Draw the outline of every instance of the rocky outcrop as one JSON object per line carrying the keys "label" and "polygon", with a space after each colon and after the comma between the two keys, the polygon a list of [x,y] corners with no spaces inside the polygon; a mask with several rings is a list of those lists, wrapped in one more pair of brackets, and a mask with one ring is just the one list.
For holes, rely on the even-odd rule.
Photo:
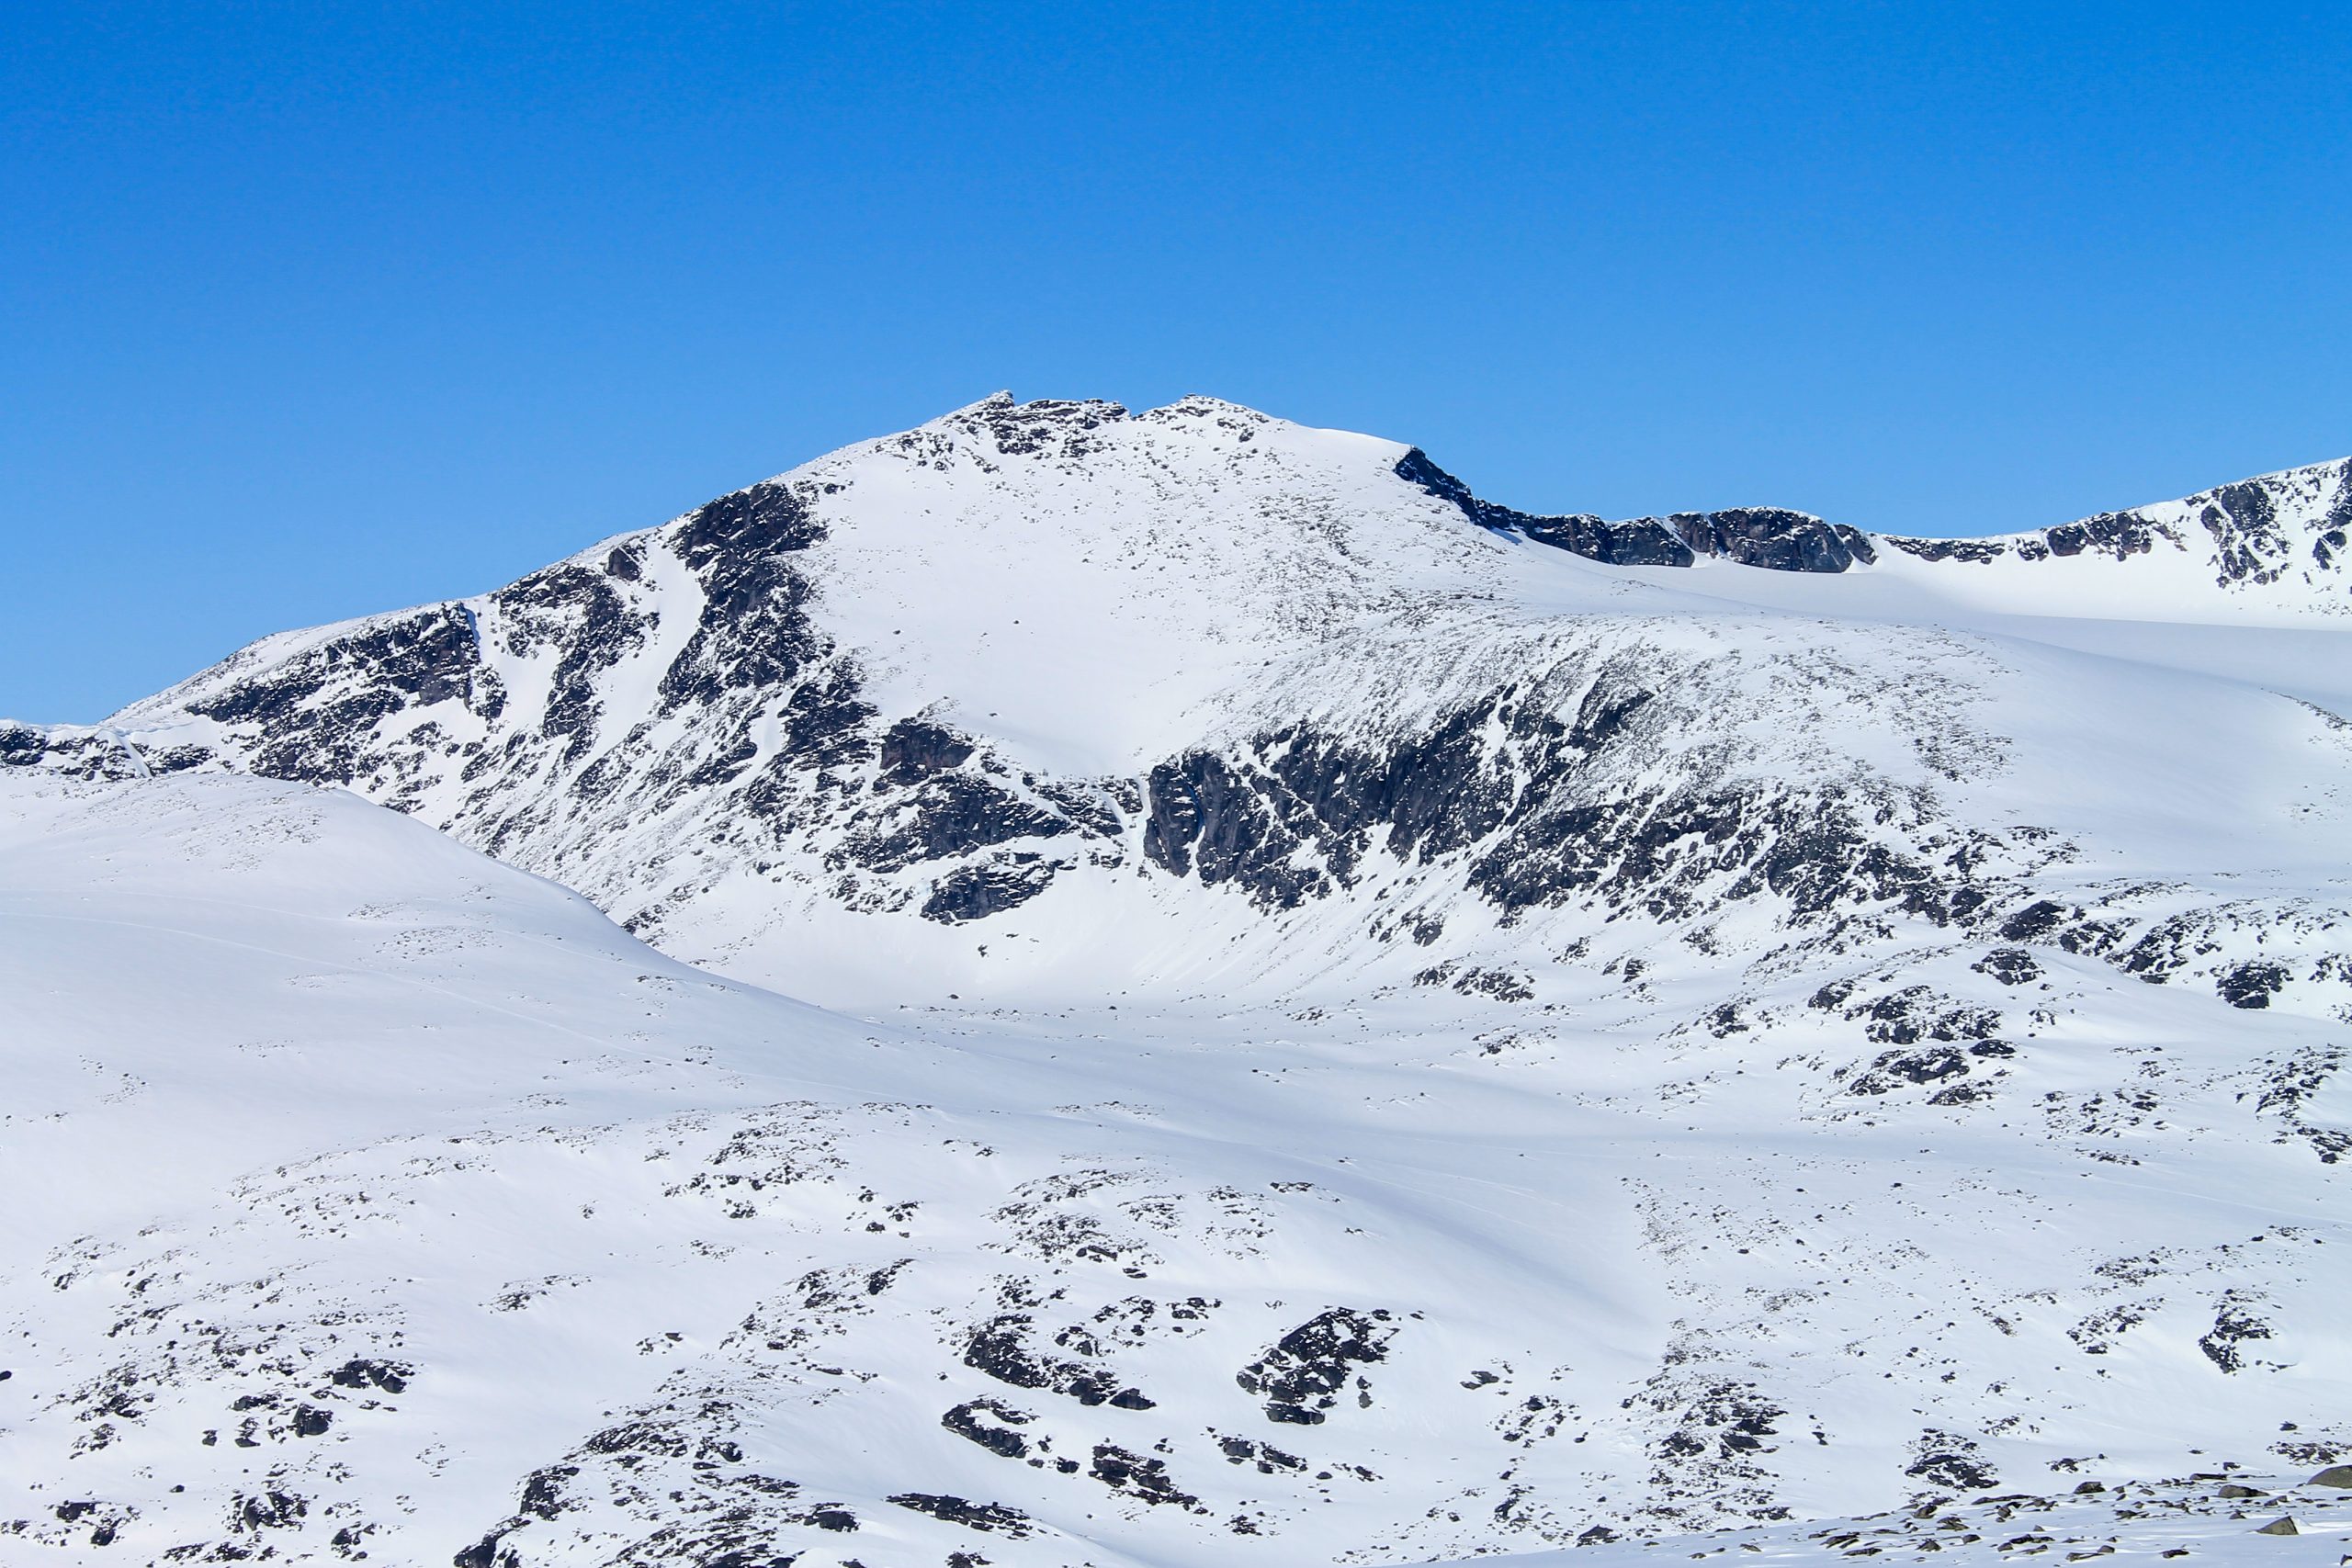
{"label": "rocky outcrop", "polygon": [[1417,447],[1396,464],[1396,476],[1454,505],[1480,527],[1522,537],[1610,565],[1688,567],[1701,555],[1768,570],[1834,573],[1876,559],[1870,539],[1861,531],[1804,513],[1774,508],[1741,508],[1609,523],[1592,514],[1536,515],[1480,500]]}
{"label": "rocky outcrop", "polygon": [[2320,591],[2319,603],[2345,606],[2352,586],[2344,570],[2347,538],[2352,540],[2352,458],[2244,480],[2160,505],[2104,513],[2034,532],[1981,539],[1926,539],[1882,536],[1879,542],[1923,560],[1979,565],[2001,559],[2032,563],[2087,555],[2120,562],[2165,551],[2201,555],[2209,563],[2216,588],[2238,594],[2291,584]]}

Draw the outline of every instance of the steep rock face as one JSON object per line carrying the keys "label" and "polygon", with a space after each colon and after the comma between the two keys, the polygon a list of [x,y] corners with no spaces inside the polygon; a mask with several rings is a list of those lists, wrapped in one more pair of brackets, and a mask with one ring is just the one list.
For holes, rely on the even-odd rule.
{"label": "steep rock face", "polygon": [[1678,513],[1668,520],[1697,551],[1742,564],[1778,570],[1825,572],[1844,571],[1858,561],[1866,565],[1876,558],[1867,536],[1849,526],[1827,524],[1808,514],[1772,508],[1740,508],[1705,513]]}
{"label": "steep rock face", "polygon": [[[1299,724],[1252,737],[1233,760],[1200,751],[1155,769],[1148,781],[1147,856],[1170,872],[1238,885],[1263,905],[1286,907],[1356,885],[1368,859],[1412,872],[1453,863],[1472,891],[1503,915],[1581,900],[1617,914],[1682,919],[1722,901],[1771,895],[1779,918],[1795,924],[1885,906],[1947,922],[1981,908],[1996,865],[2013,874],[2034,854],[2003,863],[1997,838],[1948,839],[1931,786],[1864,774],[1828,778],[1797,756],[1705,731],[1706,716],[1747,683],[1745,661],[1677,660],[1634,628],[1614,627],[1583,646],[1546,649],[1551,662],[1383,743]],[[1958,765],[1961,737],[1921,727],[1912,743],[1947,766]]]}

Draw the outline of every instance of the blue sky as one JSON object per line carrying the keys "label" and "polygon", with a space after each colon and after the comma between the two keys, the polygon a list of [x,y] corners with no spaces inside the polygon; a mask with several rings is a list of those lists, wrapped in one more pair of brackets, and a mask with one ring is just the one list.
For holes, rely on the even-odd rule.
{"label": "blue sky", "polygon": [[487,589],[612,531],[645,525],[848,441],[915,423],[995,389],[1149,404],[1204,390],[1298,419],[1413,440],[1496,501],[1610,514],[1769,502],[1894,532],[1966,533],[2039,525],[2352,450],[2352,29],[2341,6],[1895,5],[511,6],[51,6],[21,0],[0,11],[0,518],[11,588],[0,623],[0,714],[90,720],[271,630]]}

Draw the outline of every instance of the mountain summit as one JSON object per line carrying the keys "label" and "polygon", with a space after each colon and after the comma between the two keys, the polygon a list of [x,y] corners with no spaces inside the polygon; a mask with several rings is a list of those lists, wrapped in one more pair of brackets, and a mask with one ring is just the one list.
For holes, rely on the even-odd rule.
{"label": "mountain summit", "polygon": [[[2233,738],[2221,764],[2208,736],[2148,721],[2183,691],[2227,728],[2275,710],[2290,729],[2324,721],[2252,693],[2168,683],[2050,648],[2111,653],[2153,625],[2185,626],[2176,643],[2292,666],[2300,640],[2345,624],[2352,584],[2338,554],[2352,509],[2352,462],[2308,468],[2029,535],[1962,542],[1897,539],[1760,507],[1623,522],[1522,513],[1480,501],[1414,447],[1293,424],[1204,397],[1134,415],[1107,402],[1015,402],[1001,393],[915,430],[848,448],[478,597],[267,639],[110,722],[149,768],[220,767],[350,788],[575,888],[680,955],[833,1000],[958,972],[972,940],[945,929],[1020,916],[1139,983],[1194,973],[1200,954],[1159,960],[1160,927],[1243,902],[1350,921],[1384,949],[1402,931],[1510,922],[1565,906],[1736,909],[1760,930],[1792,930],[1886,905],[1942,920],[2022,898],[2052,856],[2011,831],[2016,783],[2036,769],[2082,777],[2026,815],[2098,835],[2098,756],[2176,744],[2132,817],[2170,811],[2186,835],[2264,795],[2267,741]],[[2087,689],[2112,689],[2102,715],[2045,729]],[[2278,689],[2326,700],[2325,672],[2285,668]]]}

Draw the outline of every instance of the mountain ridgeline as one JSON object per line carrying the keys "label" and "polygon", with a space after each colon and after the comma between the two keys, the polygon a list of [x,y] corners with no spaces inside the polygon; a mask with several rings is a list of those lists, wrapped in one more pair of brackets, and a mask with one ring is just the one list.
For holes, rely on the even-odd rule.
{"label": "mountain ridgeline", "polygon": [[[1523,513],[1479,500],[1416,449],[1303,429],[1204,399],[1132,417],[1114,405],[995,400],[718,499],[663,526],[611,541],[484,596],[266,640],[113,721],[111,745],[150,771],[219,767],[351,788],[587,893],[635,930],[707,958],[697,906],[742,910],[835,908],[866,921],[988,922],[1078,883],[1086,905],[1184,885],[1268,910],[1333,905],[1386,940],[1567,907],[1681,921],[1741,909],[1781,930],[1899,917],[1990,930],[2044,899],[2036,876],[2080,852],[2067,833],[1973,808],[2011,764],[1985,697],[2010,682],[2000,646],[1946,626],[1862,626],[1677,595],[1694,563],[1918,583],[2065,568],[2187,567],[2210,605],[2321,619],[2352,609],[2352,578],[2337,563],[2352,506],[2352,462],[2301,470],[2007,539],[1909,541],[1760,507],[1620,522]],[[875,602],[929,594],[975,631],[940,639],[922,624],[880,627]],[[2140,974],[2193,967],[2180,944],[2143,932],[2102,941]],[[1066,739],[1076,709],[1108,713],[1117,732]],[[975,667],[1006,649],[1021,681]],[[960,581],[1000,583],[984,604],[962,597]]]}

